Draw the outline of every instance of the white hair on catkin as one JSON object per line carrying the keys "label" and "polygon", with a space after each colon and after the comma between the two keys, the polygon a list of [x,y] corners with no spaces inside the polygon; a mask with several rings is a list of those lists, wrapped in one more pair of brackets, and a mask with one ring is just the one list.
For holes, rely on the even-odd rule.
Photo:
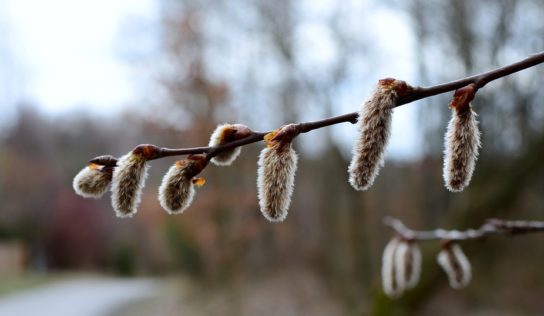
{"label": "white hair on catkin", "polygon": [[363,105],[360,113],[358,122],[359,136],[353,148],[352,155],[352,159],[348,169],[349,175],[349,181],[353,188],[357,190],[367,190],[373,183],[380,169],[383,165],[383,158],[385,149],[390,137],[392,114],[397,98],[397,94],[394,88],[386,88],[379,84],[371,97]]}
{"label": "white hair on catkin", "polygon": [[261,211],[265,218],[272,222],[281,222],[286,218],[290,204],[293,190],[298,158],[297,154],[291,147],[291,143],[287,143],[275,142],[272,146],[268,146],[261,151],[258,162],[258,174],[257,178],[258,198]]}
{"label": "white hair on catkin", "polygon": [[105,167],[94,164],[90,164],[84,168],[74,177],[73,182],[73,188],[76,194],[86,198],[94,198],[96,199],[102,197],[107,190],[109,185],[111,181],[111,174],[102,170]]}
{"label": "white hair on catkin", "polygon": [[392,238],[389,242],[384,249],[382,257],[382,267],[381,271],[382,277],[382,285],[384,293],[389,297],[393,298],[397,298],[403,293],[405,284],[401,282],[399,283],[397,279],[397,271],[396,264],[397,266],[396,254],[400,241],[398,238]]}
{"label": "white hair on catkin", "polygon": [[469,183],[473,174],[478,156],[478,151],[481,144],[477,118],[477,114],[473,111],[469,105],[468,109],[461,111],[452,108],[452,116],[448,125],[445,140],[443,175],[446,188],[453,192],[461,192]]}
{"label": "white hair on catkin", "polygon": [[145,158],[131,152],[119,158],[119,159],[113,173],[111,189],[111,195],[112,205],[118,217],[131,217],[137,212],[137,208],[140,202],[142,193],[147,175],[148,165]]}
{"label": "white hair on catkin", "polygon": [[471,279],[471,265],[461,248],[458,244],[451,244],[446,246],[438,253],[437,260],[439,264],[445,272],[447,274],[450,286],[455,289],[460,289],[466,287],[469,283]]}
{"label": "white hair on catkin", "polygon": [[[211,135],[208,146],[213,147],[225,144],[236,140],[244,136],[249,135],[250,130],[246,126],[238,124],[219,124]],[[232,164],[236,158],[240,155],[241,151],[241,147],[237,147],[228,149],[221,152],[211,159],[211,162],[218,166],[228,166]]]}
{"label": "white hair on catkin", "polygon": [[166,212],[170,214],[179,214],[189,207],[192,202],[195,192],[194,185],[191,177],[188,177],[186,171],[187,170],[181,162],[176,162],[176,164],[172,165],[164,177],[159,188],[159,202]]}
{"label": "white hair on catkin", "polygon": [[413,242],[403,241],[398,244],[395,254],[395,271],[397,283],[399,284],[399,288],[410,289],[415,287],[418,283],[421,271],[421,253],[417,244]]}

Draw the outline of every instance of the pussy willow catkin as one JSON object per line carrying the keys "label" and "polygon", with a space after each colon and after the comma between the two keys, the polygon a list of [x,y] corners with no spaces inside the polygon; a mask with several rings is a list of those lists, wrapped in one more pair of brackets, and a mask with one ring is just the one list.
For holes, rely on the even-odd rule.
{"label": "pussy willow catkin", "polygon": [[119,158],[119,159],[113,173],[111,189],[111,197],[112,205],[117,216],[120,217],[132,217],[136,212],[141,199],[141,195],[144,187],[148,168],[147,160],[143,155],[131,152]]}
{"label": "pussy willow catkin", "polygon": [[76,193],[81,196],[87,198],[98,198],[102,197],[107,190],[112,178],[112,174],[106,170],[106,167],[91,163],[80,171],[73,179],[73,188]]}
{"label": "pussy willow catkin", "polygon": [[[248,136],[251,134],[251,130],[247,126],[239,124],[221,124],[215,129],[210,138],[209,145],[211,147],[223,145]],[[241,147],[236,147],[234,148],[225,150],[220,153],[216,156],[211,159],[211,162],[219,166],[226,166],[231,165],[234,160],[238,157],[241,152]]]}
{"label": "pussy willow catkin", "polygon": [[[265,218],[272,222],[281,222],[286,218],[291,201],[293,190],[298,159],[296,152],[292,148],[291,143],[291,139],[275,140],[267,140],[267,147],[261,151],[258,162],[258,174],[257,179],[258,197],[260,209]],[[270,138],[274,137],[271,134]]]}
{"label": "pussy willow catkin", "polygon": [[204,185],[204,179],[200,178],[195,178],[193,177],[204,168],[205,164],[204,158],[197,160],[189,158],[184,160],[177,161],[173,166],[171,166],[167,173],[163,178],[162,182],[159,188],[159,200],[160,204],[168,214],[180,214],[191,205],[195,192],[194,185]]}
{"label": "pussy willow catkin", "polygon": [[452,116],[448,126],[445,138],[444,165],[443,170],[445,185],[450,191],[457,192],[462,191],[469,183],[473,174],[478,156],[478,150],[481,144],[480,139],[480,132],[478,128],[477,114],[470,107],[466,110],[461,112],[456,109],[452,109]]}
{"label": "pussy willow catkin", "polygon": [[381,80],[370,98],[362,106],[359,116],[358,126],[359,132],[359,136],[353,148],[352,159],[348,169],[349,175],[349,181],[353,188],[357,190],[367,190],[373,183],[380,169],[383,165],[383,158],[385,149],[390,137],[392,114],[393,109],[397,101],[399,88],[406,89],[407,85],[402,81],[391,79]]}

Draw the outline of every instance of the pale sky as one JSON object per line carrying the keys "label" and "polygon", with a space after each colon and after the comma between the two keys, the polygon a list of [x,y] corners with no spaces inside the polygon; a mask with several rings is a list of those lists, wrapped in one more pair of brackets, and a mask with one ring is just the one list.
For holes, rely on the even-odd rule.
{"label": "pale sky", "polygon": [[92,107],[94,111],[103,111],[126,104],[134,99],[135,91],[131,84],[129,66],[119,55],[116,42],[122,34],[122,27],[130,19],[155,19],[157,15],[156,1],[146,0],[101,0],[85,1],[63,0],[1,0],[0,5],[0,19],[4,20],[0,25],[8,35],[3,41],[2,46],[7,46],[10,61],[19,65],[14,71],[21,79],[21,85],[17,87],[17,97],[34,103],[45,112],[55,114],[81,107]]}
{"label": "pale sky", "polygon": [[[0,109],[0,122],[14,113],[15,105],[23,101],[30,102],[45,113],[55,115],[83,109],[98,115],[120,110],[126,105],[137,102],[142,97],[135,84],[133,69],[123,56],[140,53],[153,44],[154,34],[145,29],[158,29],[158,2],[151,0],[95,0],[91,1],[59,0],[0,0]],[[394,11],[378,6],[370,17],[376,21],[366,21],[378,25],[375,36],[376,49],[382,53],[378,62],[380,66],[376,80],[382,77],[397,77],[409,81],[416,76],[412,53],[413,39],[405,17]],[[387,153],[393,157],[413,158],[417,156],[419,140],[416,134],[417,108],[411,104],[400,108],[395,111],[391,144]],[[120,36],[139,36],[144,33],[144,38],[137,38],[126,47],[120,47]],[[353,134],[352,126],[335,127],[335,134],[343,140],[345,133]],[[317,10],[326,10],[329,0],[319,0],[311,6]],[[321,28],[308,25],[307,35],[320,37]],[[342,106],[342,111],[347,112],[358,110],[360,103]],[[321,47],[322,54],[316,57],[326,59],[330,51]]]}

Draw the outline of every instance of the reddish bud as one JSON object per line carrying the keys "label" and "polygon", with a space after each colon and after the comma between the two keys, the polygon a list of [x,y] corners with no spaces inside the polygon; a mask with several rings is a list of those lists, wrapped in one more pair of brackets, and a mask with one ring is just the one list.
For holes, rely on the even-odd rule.
{"label": "reddish bud", "polygon": [[300,134],[299,124],[287,124],[267,134],[263,138],[267,145],[267,147],[272,147],[276,146],[278,150],[282,148],[285,144],[290,144],[294,138]]}
{"label": "reddish bud", "polygon": [[403,97],[407,95],[412,92],[413,88],[404,81],[395,79],[393,78],[385,78],[380,80],[379,79],[378,85],[383,89],[390,90],[394,90],[396,93],[398,98]]}
{"label": "reddish bud", "polygon": [[134,154],[142,157],[146,159],[147,160],[151,160],[157,158],[161,151],[160,147],[150,144],[141,144],[134,148],[132,152]]}
{"label": "reddish bud", "polygon": [[463,113],[469,110],[470,108],[469,104],[474,98],[477,91],[477,88],[475,84],[471,84],[456,90],[454,94],[453,98],[449,105],[450,108],[455,109],[459,113]]}

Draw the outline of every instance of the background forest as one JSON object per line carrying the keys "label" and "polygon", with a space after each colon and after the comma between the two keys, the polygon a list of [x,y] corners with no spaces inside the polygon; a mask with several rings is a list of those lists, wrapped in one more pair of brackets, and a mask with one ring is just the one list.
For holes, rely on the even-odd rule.
{"label": "background forest", "polygon": [[65,272],[151,277],[160,281],[162,292],[153,298],[127,305],[120,313],[165,314],[183,310],[188,314],[262,315],[401,315],[415,312],[419,315],[527,315],[544,311],[544,251],[540,235],[469,242],[463,247],[473,266],[473,281],[466,290],[452,290],[436,264],[437,243],[425,244],[422,279],[420,285],[395,302],[383,296],[380,284],[381,253],[393,232],[381,224],[385,215],[395,216],[414,229],[477,227],[487,218],[544,220],[544,103],[544,67],[536,67],[494,82],[480,91],[473,104],[481,122],[483,148],[471,184],[463,193],[451,193],[443,187],[442,170],[443,137],[449,115],[449,95],[433,97],[396,109],[392,141],[385,166],[373,187],[368,192],[356,192],[347,183],[347,168],[357,128],[349,124],[323,129],[296,138],[295,147],[300,155],[294,197],[287,220],[279,224],[268,223],[259,212],[255,186],[257,157],[262,145],[247,146],[231,168],[208,167],[204,172],[207,184],[198,191],[193,205],[181,216],[168,216],[159,206],[156,189],[173,158],[153,162],[139,213],[132,219],[116,219],[108,198],[87,201],[73,194],[72,177],[94,156],[107,153],[120,156],[142,142],[169,147],[204,146],[217,123],[240,122],[262,132],[289,122],[313,120],[357,110],[380,77],[394,77],[420,87],[449,81],[504,65],[544,49],[544,4],[539,0],[326,1],[156,0],[156,16],[152,21],[126,20],[115,41],[117,56],[131,71],[132,101],[97,110],[91,101],[69,111],[47,112],[38,99],[25,97],[23,67],[10,49],[9,28],[0,28],[0,242],[23,248],[20,272],[0,274],[0,294],[29,274],[65,278]]}

